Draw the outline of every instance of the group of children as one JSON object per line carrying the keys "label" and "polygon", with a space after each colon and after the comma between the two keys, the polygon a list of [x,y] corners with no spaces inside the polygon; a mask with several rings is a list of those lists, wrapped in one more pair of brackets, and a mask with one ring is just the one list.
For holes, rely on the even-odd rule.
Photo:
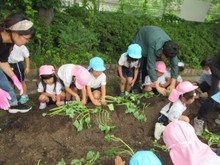
{"label": "group of children", "polygon": [[[86,104],[90,101],[97,106],[106,104],[105,100],[106,92],[106,76],[104,72],[106,69],[103,60],[99,57],[93,57],[90,61],[87,69],[81,65],[67,64],[62,65],[56,72],[54,67],[50,65],[42,65],[39,69],[40,82],[37,89],[40,94],[39,99],[40,104],[39,109],[45,109],[48,104],[55,104],[58,106],[64,105],[66,102],[74,100],[81,101],[82,104]],[[174,145],[168,144],[171,138],[166,138],[166,127],[173,123],[177,127],[176,121],[184,121],[185,123],[190,123],[190,118],[182,114],[187,109],[187,105],[192,104],[196,97],[196,91],[199,87],[202,92],[207,92],[211,84],[210,79],[211,74],[209,68],[202,63],[201,64],[203,72],[199,82],[193,83],[188,81],[184,81],[180,75],[178,75],[176,88],[169,92],[167,92],[169,103],[160,110],[155,127],[154,135],[155,139],[159,140],[164,132],[164,140],[169,148],[174,148]],[[136,80],[139,69],[142,49],[138,44],[131,44],[126,52],[121,55],[118,62],[118,75],[120,78],[120,92],[119,96],[123,97],[125,94],[125,87],[127,92],[131,92],[133,86]],[[170,84],[171,78],[170,72],[163,61],[157,61],[155,68],[157,77],[157,81],[160,86],[165,88]],[[152,91],[156,94],[158,94],[149,76],[146,76],[142,88],[143,92],[148,92]],[[19,69],[17,68],[22,68],[26,74],[29,70],[29,61],[26,65],[27,68],[22,67],[13,67],[14,71]],[[28,97],[25,91],[20,100],[21,103],[27,101]],[[212,97],[215,101],[220,102],[220,93],[218,93]],[[184,63],[180,62],[178,64],[180,72],[184,70]],[[178,161],[175,157],[172,157],[173,152],[172,150],[171,155],[173,162]],[[22,82],[25,88],[24,78],[19,77]],[[11,66],[23,66],[19,63],[15,65],[11,64]],[[208,151],[210,156],[215,155]],[[116,160],[122,161],[118,157]],[[217,163],[220,158],[216,158]],[[28,56],[24,56],[24,58],[28,58]],[[220,82],[219,84],[219,91],[220,89]],[[14,60],[8,58],[12,61]],[[158,161],[159,165],[160,161]],[[186,125],[188,124],[181,124]]]}

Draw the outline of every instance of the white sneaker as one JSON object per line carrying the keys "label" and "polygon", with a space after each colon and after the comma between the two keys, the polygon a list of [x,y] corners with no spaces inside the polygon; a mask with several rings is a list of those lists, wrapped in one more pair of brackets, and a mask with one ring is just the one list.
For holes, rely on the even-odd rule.
{"label": "white sneaker", "polygon": [[195,117],[194,120],[194,128],[197,135],[202,133],[203,131],[204,121],[200,119],[197,118],[199,117]]}
{"label": "white sneaker", "polygon": [[166,125],[165,127],[162,123],[158,123],[158,121],[155,125],[154,135],[155,139],[159,140],[160,139],[163,132],[166,127]]}
{"label": "white sneaker", "polygon": [[47,105],[45,104],[47,103],[40,103],[39,109],[45,109]]}

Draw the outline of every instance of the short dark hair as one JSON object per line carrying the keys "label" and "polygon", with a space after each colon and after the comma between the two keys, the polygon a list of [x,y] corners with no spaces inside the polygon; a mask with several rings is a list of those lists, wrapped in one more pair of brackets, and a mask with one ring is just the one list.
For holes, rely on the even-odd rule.
{"label": "short dark hair", "polygon": [[166,57],[170,58],[168,57],[172,58],[176,56],[177,56],[179,49],[178,44],[175,42],[171,40],[167,41],[166,41],[163,46],[163,53]]}
{"label": "short dark hair", "polygon": [[[13,13],[6,17],[6,19],[1,23],[1,27],[6,30],[6,31],[10,33],[11,32],[13,32],[7,28],[9,28],[15,24],[21,21],[25,20],[29,20],[27,16],[22,13]],[[32,39],[35,35],[35,30],[33,26],[31,28],[27,30],[17,31],[16,32],[20,35],[31,35],[31,37]]]}
{"label": "short dark hair", "polygon": [[187,100],[186,101],[194,97],[195,91],[194,90],[186,93],[185,93],[181,96],[179,97],[183,97]]}
{"label": "short dark hair", "polygon": [[207,59],[203,59],[205,60],[202,60],[200,64],[202,68],[203,67],[207,66]]}

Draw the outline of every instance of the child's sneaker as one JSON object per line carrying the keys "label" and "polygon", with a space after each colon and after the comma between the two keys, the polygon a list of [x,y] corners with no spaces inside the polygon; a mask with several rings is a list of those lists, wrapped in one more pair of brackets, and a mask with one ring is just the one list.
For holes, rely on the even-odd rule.
{"label": "child's sneaker", "polygon": [[22,95],[19,101],[19,103],[24,104],[29,100],[29,99],[28,95]]}
{"label": "child's sneaker", "polygon": [[8,111],[10,112],[8,113],[15,113],[20,112],[21,113],[25,113],[32,109],[33,108],[23,104],[18,104],[18,105],[11,106]]}
{"label": "child's sneaker", "polygon": [[197,135],[203,132],[204,121],[200,119],[197,118],[199,117],[195,117],[194,120],[194,126],[195,132]]}
{"label": "child's sneaker", "polygon": [[161,123],[157,122],[155,125],[154,135],[155,139],[159,140],[160,139],[163,132],[166,127],[167,126],[165,126]]}
{"label": "child's sneaker", "polygon": [[122,91],[119,95],[120,97],[124,97],[125,95],[124,91],[123,93]]}
{"label": "child's sneaker", "polygon": [[40,103],[39,109],[45,109],[47,105],[46,103]]}

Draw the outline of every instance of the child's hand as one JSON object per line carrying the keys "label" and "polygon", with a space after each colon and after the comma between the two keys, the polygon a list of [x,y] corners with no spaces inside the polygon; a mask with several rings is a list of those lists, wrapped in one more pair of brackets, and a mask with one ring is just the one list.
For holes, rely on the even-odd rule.
{"label": "child's hand", "polygon": [[76,95],[75,97],[76,101],[80,101],[80,99],[79,95]]}
{"label": "child's hand", "polygon": [[102,105],[106,105],[106,100],[105,99],[101,99],[101,103]]}
{"label": "child's hand", "polygon": [[92,103],[97,106],[100,106],[102,104],[98,101],[100,100],[95,99],[91,101],[93,102]]}
{"label": "child's hand", "polygon": [[63,104],[59,101],[57,101],[56,104],[57,106],[61,106]]}
{"label": "child's hand", "polygon": [[56,95],[52,95],[51,97],[54,102],[56,101]]}
{"label": "child's hand", "polygon": [[115,165],[125,165],[125,160],[124,162],[120,156],[116,156],[115,161]]}
{"label": "child's hand", "polygon": [[156,90],[164,96],[166,96],[166,89],[164,88],[160,88],[162,87],[159,88]]}
{"label": "child's hand", "polygon": [[86,103],[88,102],[84,99],[80,102],[84,105],[88,104]]}

